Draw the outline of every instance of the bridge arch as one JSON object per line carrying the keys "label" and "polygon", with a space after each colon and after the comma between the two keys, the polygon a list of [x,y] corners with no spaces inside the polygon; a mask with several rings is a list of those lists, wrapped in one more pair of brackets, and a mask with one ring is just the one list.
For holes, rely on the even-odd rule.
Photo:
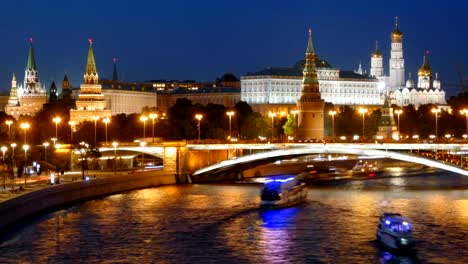
{"label": "bridge arch", "polygon": [[388,151],[373,149],[367,149],[340,147],[336,147],[324,145],[320,147],[316,146],[312,147],[285,149],[277,150],[265,152],[239,157],[235,159],[227,160],[221,162],[195,171],[192,175],[195,176],[203,175],[208,173],[228,171],[239,165],[246,165],[255,163],[262,160],[276,160],[280,158],[309,155],[314,154],[349,154],[367,156],[374,156],[410,162],[437,168],[457,173],[468,177],[468,171],[461,168],[438,161],[407,154],[392,151]]}

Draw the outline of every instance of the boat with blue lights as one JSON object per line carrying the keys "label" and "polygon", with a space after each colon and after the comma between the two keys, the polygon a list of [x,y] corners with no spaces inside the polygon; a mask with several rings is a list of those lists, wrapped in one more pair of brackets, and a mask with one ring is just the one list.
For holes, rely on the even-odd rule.
{"label": "boat with blue lights", "polygon": [[390,213],[384,213],[380,218],[377,231],[376,238],[378,242],[387,247],[393,249],[397,250],[408,249],[412,248],[414,244],[412,233],[412,225],[408,219],[404,217],[400,214]]}
{"label": "boat with blue lights", "polygon": [[261,208],[280,208],[292,206],[306,201],[307,195],[307,188],[305,183],[299,181],[294,177],[284,177],[280,178],[270,178],[266,179],[263,187],[261,193]]}

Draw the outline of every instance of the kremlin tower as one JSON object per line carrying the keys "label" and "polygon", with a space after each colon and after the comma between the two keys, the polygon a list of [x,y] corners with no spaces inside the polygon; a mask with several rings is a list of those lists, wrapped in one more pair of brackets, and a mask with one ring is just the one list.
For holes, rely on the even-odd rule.
{"label": "kremlin tower", "polygon": [[106,102],[102,93],[102,86],[98,82],[99,80],[92,45],[92,41],[90,38],[89,43],[88,56],[86,68],[84,76],[84,83],[80,87],[80,91],[78,99],[76,102],[76,109],[70,110],[70,120],[76,122],[77,124],[84,121],[92,121],[96,118],[102,119],[107,117],[111,117],[111,110],[106,109]]}
{"label": "kremlin tower", "polygon": [[376,78],[380,78],[384,76],[383,61],[383,56],[381,52],[379,51],[378,47],[378,43],[376,40],[376,48],[374,52],[372,53],[371,58],[371,62],[370,75],[376,77]]}
{"label": "kremlin tower", "polygon": [[377,138],[381,137],[381,139],[398,139],[399,137],[399,133],[393,114],[393,109],[390,105],[388,95],[385,95],[384,104],[381,110],[382,112],[379,125],[378,128],[377,134]]}
{"label": "kremlin tower", "polygon": [[303,79],[301,95],[297,102],[298,116],[298,126],[296,136],[299,139],[323,139],[324,135],[324,107],[325,103],[320,94],[316,66],[315,64],[317,57],[313,48],[312,39],[312,32],[309,28],[309,35],[308,44],[306,52],[306,63],[303,72]]}
{"label": "kremlin tower", "polygon": [[5,108],[5,112],[17,118],[21,115],[28,115],[33,116],[42,109],[43,104],[47,102],[46,90],[40,83],[34,55],[34,51],[31,37],[27,63],[23,85],[18,87],[15,76],[13,76],[12,85],[8,104]]}
{"label": "kremlin tower", "polygon": [[389,61],[390,74],[389,75],[389,85],[391,92],[399,88],[404,87],[405,83],[405,69],[402,43],[403,33],[399,30],[398,17],[395,17],[395,28],[391,35],[391,57]]}

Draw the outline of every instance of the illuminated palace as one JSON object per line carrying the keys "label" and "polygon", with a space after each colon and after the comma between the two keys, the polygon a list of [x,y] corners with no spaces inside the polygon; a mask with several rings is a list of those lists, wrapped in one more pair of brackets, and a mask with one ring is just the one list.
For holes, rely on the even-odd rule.
{"label": "illuminated palace", "polygon": [[90,38],[89,43],[88,56],[85,74],[84,75],[84,83],[80,87],[80,92],[76,101],[76,109],[70,109],[70,120],[79,123],[85,121],[91,121],[95,118],[111,118],[111,110],[106,109],[106,102],[101,91],[102,87],[97,80],[99,80],[92,45],[92,41]]}
{"label": "illuminated palace", "polygon": [[12,78],[10,94],[7,105],[5,107],[5,112],[13,117],[17,118],[21,115],[28,115],[33,116],[42,109],[42,107],[47,101],[46,91],[45,86],[40,83],[38,71],[36,65],[34,54],[34,51],[31,38],[30,43],[29,52],[25,74],[23,83],[18,85],[14,73]]}
{"label": "illuminated palace", "polygon": [[432,72],[427,55],[423,57],[423,63],[418,72],[418,81],[416,85],[413,80],[410,73],[407,81],[405,83],[405,63],[403,49],[403,33],[399,30],[398,18],[395,19],[395,28],[391,34],[391,47],[389,63],[389,75],[384,77],[383,56],[376,44],[376,50],[371,55],[371,62],[370,75],[385,83],[386,90],[390,91],[391,99],[391,103],[400,106],[413,105],[417,107],[423,104],[435,104],[441,106],[446,106],[445,91],[441,88],[441,84],[436,73],[435,81],[433,78]]}

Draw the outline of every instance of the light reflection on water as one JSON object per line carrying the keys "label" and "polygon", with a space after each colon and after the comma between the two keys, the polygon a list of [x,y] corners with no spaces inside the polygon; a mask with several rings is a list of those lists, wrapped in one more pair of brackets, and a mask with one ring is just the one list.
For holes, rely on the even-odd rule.
{"label": "light reflection on water", "polygon": [[[138,263],[323,263],[417,263],[422,262],[445,263],[468,263],[466,254],[468,231],[468,189],[448,190],[447,186],[465,185],[468,179],[443,176],[376,179],[323,187],[309,187],[309,202],[296,207],[277,210],[258,210],[260,185],[201,185],[171,186],[134,191],[87,202],[37,218],[30,224],[3,238],[0,242],[0,263],[64,263],[111,263],[115,262]],[[394,255],[377,247],[373,242],[378,216],[384,212],[399,212],[411,219],[415,228],[414,235],[417,241],[417,252],[406,256]],[[438,183],[443,189],[436,188]]]}

